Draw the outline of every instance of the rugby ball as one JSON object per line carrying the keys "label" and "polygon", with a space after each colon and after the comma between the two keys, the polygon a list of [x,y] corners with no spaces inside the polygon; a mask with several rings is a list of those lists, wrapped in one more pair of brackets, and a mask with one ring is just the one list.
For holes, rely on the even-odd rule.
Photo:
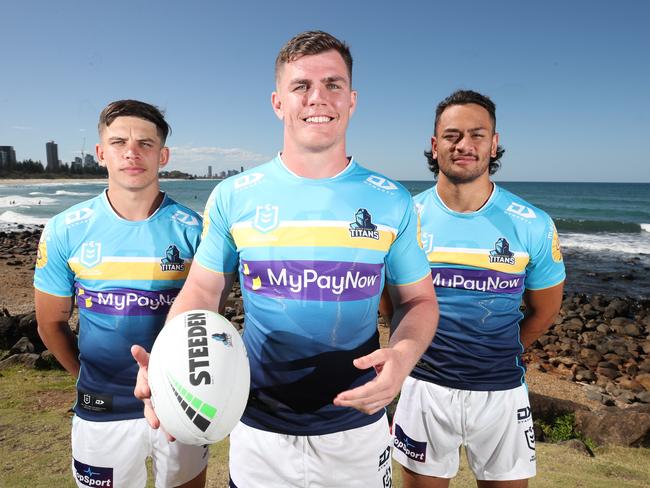
{"label": "rugby ball", "polygon": [[203,445],[217,442],[225,438],[233,429],[241,417],[248,399],[250,383],[250,368],[244,344],[239,333],[227,319],[216,313],[206,310],[192,310],[178,315],[166,323],[154,343],[149,360],[148,375],[152,404],[163,428],[180,442],[193,445]]}

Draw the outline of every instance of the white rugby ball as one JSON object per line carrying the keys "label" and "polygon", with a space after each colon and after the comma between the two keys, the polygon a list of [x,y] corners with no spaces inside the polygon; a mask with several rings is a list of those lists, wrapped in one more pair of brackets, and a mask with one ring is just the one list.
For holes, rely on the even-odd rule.
{"label": "white rugby ball", "polygon": [[149,360],[148,379],[152,395],[151,399],[156,413],[164,429],[178,440],[186,444],[199,445],[214,443],[224,439],[233,429],[241,417],[248,399],[250,383],[250,368],[244,344],[237,330],[225,317],[207,310],[193,310],[178,315],[166,323],[154,343]]}

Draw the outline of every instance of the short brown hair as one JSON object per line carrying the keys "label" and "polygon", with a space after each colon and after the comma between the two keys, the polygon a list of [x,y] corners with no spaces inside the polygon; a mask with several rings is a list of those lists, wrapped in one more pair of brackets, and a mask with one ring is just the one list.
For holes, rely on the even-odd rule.
{"label": "short brown hair", "polygon": [[341,55],[347,67],[349,78],[351,84],[353,62],[351,53],[349,47],[346,43],[339,40],[330,34],[323,31],[305,31],[295,36],[284,45],[279,52],[275,62],[275,74],[277,78],[280,69],[284,64],[292,62],[303,56],[319,54],[331,50],[335,50]]}
{"label": "short brown hair", "polygon": [[99,118],[98,130],[101,136],[103,128],[111,125],[116,118],[124,116],[131,116],[140,118],[151,122],[156,125],[159,136],[164,146],[167,137],[171,132],[171,127],[166,121],[164,117],[164,113],[157,107],[147,103],[135,100],[128,99],[126,100],[120,100],[109,103],[102,111]]}

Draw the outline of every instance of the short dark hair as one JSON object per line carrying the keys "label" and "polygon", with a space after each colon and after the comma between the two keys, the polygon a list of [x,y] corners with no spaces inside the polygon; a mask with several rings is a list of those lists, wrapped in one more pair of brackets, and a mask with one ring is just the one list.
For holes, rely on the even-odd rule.
{"label": "short dark hair", "polygon": [[341,55],[347,67],[350,83],[352,79],[352,75],[353,61],[349,46],[344,42],[326,32],[318,30],[316,31],[306,31],[299,34],[292,38],[283,46],[279,52],[275,62],[275,74],[277,79],[279,71],[284,64],[292,62],[303,56],[319,54],[331,50],[335,50]]}
{"label": "short dark hair", "polygon": [[104,127],[110,126],[116,118],[124,116],[131,116],[140,118],[151,122],[156,125],[159,136],[164,145],[169,134],[171,134],[171,127],[164,118],[164,112],[155,106],[141,101],[135,100],[127,99],[125,100],[120,100],[109,103],[102,111],[99,117],[98,130],[101,135]]}
{"label": "short dark hair", "polygon": [[[496,107],[493,101],[488,97],[472,90],[457,90],[438,104],[435,115],[434,128],[434,135],[437,131],[438,123],[443,112],[449,107],[455,105],[475,104],[481,106],[488,112],[493,124],[493,131],[496,131]],[[500,159],[506,151],[501,145],[497,145],[496,157],[490,157],[489,170],[490,175],[496,173],[500,166]],[[437,159],[433,157],[432,151],[425,151],[424,154],[427,159],[429,168],[437,179],[439,172],[439,165]]]}

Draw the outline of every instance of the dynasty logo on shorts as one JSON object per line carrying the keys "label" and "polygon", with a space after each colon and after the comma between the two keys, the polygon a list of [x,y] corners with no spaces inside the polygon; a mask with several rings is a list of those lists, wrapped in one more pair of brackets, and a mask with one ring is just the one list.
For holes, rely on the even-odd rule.
{"label": "dynasty logo on shorts", "polygon": [[403,452],[406,456],[415,461],[422,462],[426,462],[426,450],[427,442],[415,441],[405,434],[402,428],[397,424],[395,424],[395,430],[394,447]]}
{"label": "dynasty logo on shorts", "polygon": [[521,423],[526,421],[530,419],[532,415],[530,407],[525,407],[517,410],[517,419],[518,423]]}
{"label": "dynasty logo on shorts", "polygon": [[76,478],[82,485],[90,487],[102,487],[113,488],[113,468],[91,466],[80,462],[74,459],[74,468],[75,472],[74,474]]}

